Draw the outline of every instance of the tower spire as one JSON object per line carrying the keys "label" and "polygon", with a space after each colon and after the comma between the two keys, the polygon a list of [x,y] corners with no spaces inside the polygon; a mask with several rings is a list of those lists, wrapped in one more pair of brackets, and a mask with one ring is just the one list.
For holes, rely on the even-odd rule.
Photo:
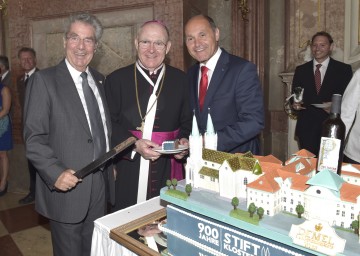
{"label": "tower spire", "polygon": [[195,137],[200,136],[200,134],[196,118],[195,114],[195,110],[193,111],[194,115],[193,113],[192,129],[191,135]]}
{"label": "tower spire", "polygon": [[210,113],[210,108],[208,108],[208,114],[206,131],[204,137],[205,135],[205,148],[215,150],[217,150],[217,134],[214,127]]}

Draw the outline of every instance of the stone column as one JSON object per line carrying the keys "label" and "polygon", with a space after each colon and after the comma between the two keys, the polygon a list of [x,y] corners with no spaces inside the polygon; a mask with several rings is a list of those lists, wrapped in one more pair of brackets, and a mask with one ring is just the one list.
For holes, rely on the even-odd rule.
{"label": "stone column", "polygon": [[[288,117],[288,127],[287,148],[287,159],[294,153],[298,151],[299,151],[298,143],[295,139],[296,115],[291,114],[291,110],[290,109],[288,113],[287,111]],[[282,78],[282,82],[285,84],[286,88],[286,95],[287,97],[291,95],[292,82],[294,74],[293,72],[288,72],[290,73],[281,73],[278,75]]]}

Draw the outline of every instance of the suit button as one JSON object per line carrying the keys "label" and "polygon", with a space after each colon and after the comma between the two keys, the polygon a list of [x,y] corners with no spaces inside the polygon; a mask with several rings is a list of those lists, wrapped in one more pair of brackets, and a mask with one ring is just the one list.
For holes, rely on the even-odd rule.
{"label": "suit button", "polygon": [[88,143],[92,143],[94,141],[92,139],[88,139]]}

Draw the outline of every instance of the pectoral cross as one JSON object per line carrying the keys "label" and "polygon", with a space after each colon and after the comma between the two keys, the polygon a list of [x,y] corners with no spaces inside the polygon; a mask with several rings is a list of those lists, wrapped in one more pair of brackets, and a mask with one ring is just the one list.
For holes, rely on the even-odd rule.
{"label": "pectoral cross", "polygon": [[143,122],[142,120],[141,125],[140,127],[136,127],[136,130],[138,130],[142,132],[143,134],[144,126],[144,120]]}

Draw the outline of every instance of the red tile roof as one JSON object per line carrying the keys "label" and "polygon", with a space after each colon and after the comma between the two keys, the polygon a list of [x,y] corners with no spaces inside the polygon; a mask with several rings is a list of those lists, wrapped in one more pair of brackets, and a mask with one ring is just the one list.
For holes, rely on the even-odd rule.
{"label": "red tile roof", "polygon": [[342,201],[346,201],[348,202],[355,203],[357,202],[356,199],[359,195],[360,197],[360,186],[355,185],[344,182],[341,188],[340,189],[340,197]]}
{"label": "red tile roof", "polygon": [[251,188],[255,189],[272,193],[274,193],[279,190],[280,190],[280,186],[279,185],[274,179],[276,176],[276,171],[274,172],[269,172],[263,175],[256,180],[248,184],[247,183],[247,188]]}
{"label": "red tile roof", "polygon": [[[301,158],[280,168],[281,170],[297,174],[304,175],[306,176],[307,175],[312,171],[314,170],[314,167],[307,161],[308,159]],[[298,164],[302,164],[304,167],[300,170],[297,173],[296,171],[297,165],[300,165]]]}
{"label": "red tile roof", "polygon": [[315,157],[315,155],[309,151],[307,151],[306,149],[302,149],[297,152],[291,155],[296,156],[297,156],[305,158],[311,158]]}

